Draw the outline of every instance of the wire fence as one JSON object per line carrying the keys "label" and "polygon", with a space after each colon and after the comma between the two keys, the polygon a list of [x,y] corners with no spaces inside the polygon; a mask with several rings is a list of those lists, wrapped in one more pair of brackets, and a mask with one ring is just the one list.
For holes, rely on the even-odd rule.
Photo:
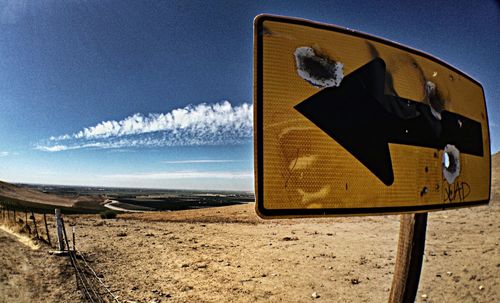
{"label": "wire fence", "polygon": [[0,216],[2,224],[11,227],[15,227],[19,232],[28,234],[37,240],[43,242],[52,247],[53,242],[49,230],[51,226],[51,222],[48,219],[49,215],[46,213],[37,213],[30,209],[20,207],[4,201],[0,201]]}
{"label": "wire fence", "polygon": [[[22,208],[7,201],[0,201],[0,224],[16,229],[17,232],[29,234],[34,240],[39,241],[52,248],[64,248],[55,252],[59,255],[68,256],[71,264],[74,270],[77,288],[81,291],[83,298],[88,302],[106,303],[111,302],[121,303],[118,296],[111,291],[109,287],[90,265],[84,254],[76,249],[74,229],[72,240],[68,239],[64,219],[65,218],[61,218],[62,228],[62,239],[57,239],[57,232],[54,233],[53,239],[50,231],[58,227],[55,221],[49,219],[54,213],[54,209],[51,214],[38,210],[37,208],[37,212],[28,209]],[[60,240],[62,245],[56,246],[59,242]],[[69,246],[71,241],[72,247]]]}

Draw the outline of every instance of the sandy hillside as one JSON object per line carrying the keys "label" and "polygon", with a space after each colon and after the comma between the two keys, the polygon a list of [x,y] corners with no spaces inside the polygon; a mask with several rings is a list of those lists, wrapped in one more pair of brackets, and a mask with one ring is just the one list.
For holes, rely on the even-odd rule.
{"label": "sandy hillside", "polygon": [[46,205],[64,207],[75,207],[92,208],[105,200],[97,197],[85,196],[77,197],[73,198],[44,193],[33,189],[25,188],[12,184],[0,181],[0,200],[5,200],[7,201],[12,200],[21,203],[25,202]]}
{"label": "sandy hillside", "polygon": [[[394,266],[399,226],[399,216],[279,220],[265,221],[257,218],[252,204],[166,213],[123,214],[117,220],[103,220],[94,215],[66,216],[67,223],[76,225],[77,245],[113,292],[120,296],[121,302],[387,302]],[[423,269],[417,302],[500,302],[500,154],[493,158],[494,166],[492,200],[488,206],[430,213]],[[36,271],[30,277],[25,269],[37,267],[38,262],[49,262],[54,269],[59,259],[43,253],[22,250],[21,255],[26,257],[24,264],[14,270],[18,275],[1,271],[0,292],[7,293],[14,291],[4,284],[19,283],[12,277],[18,277],[20,287],[29,292],[34,280],[49,284],[45,290],[51,298],[59,296],[61,290],[74,288],[74,276],[64,281],[46,280],[48,276]],[[19,255],[20,247],[0,233],[2,257],[11,255],[0,268],[13,267]],[[71,303],[79,294],[73,290]]]}

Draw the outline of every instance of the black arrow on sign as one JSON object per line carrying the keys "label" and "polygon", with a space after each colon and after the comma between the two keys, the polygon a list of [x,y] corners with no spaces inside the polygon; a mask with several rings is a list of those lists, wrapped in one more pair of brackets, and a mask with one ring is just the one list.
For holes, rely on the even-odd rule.
{"label": "black arrow on sign", "polygon": [[[297,110],[331,137],[348,151],[384,183],[387,187],[394,182],[394,178],[390,153],[388,143],[443,149],[448,144],[455,145],[461,153],[479,156],[483,156],[483,144],[481,123],[451,112],[441,111],[441,120],[436,119],[432,114],[430,106],[424,103],[384,94],[384,87],[386,72],[385,62],[381,58],[377,58],[346,76],[338,87],[330,87],[323,89],[295,106]],[[406,155],[410,160],[413,155]]]}

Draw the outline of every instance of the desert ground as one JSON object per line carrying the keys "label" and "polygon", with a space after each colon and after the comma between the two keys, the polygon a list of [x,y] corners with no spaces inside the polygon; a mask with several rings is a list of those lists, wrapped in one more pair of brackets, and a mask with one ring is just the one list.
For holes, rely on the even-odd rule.
{"label": "desert ground", "polygon": [[[171,212],[155,212],[120,214],[117,219],[104,220],[95,215],[66,215],[65,221],[76,228],[76,248],[82,252],[110,290],[119,297],[120,302],[387,302],[394,269],[399,229],[399,216],[380,216],[278,220],[262,220],[255,215],[254,202],[242,205]],[[429,213],[424,261],[416,302],[500,302],[500,155],[496,154],[493,160],[492,200],[488,206],[442,211]],[[80,291],[76,289],[75,277],[67,257],[49,255],[47,246],[40,244],[38,250],[20,242],[17,237],[0,230],[0,302],[84,302]]]}
{"label": "desert ground", "polygon": [[76,284],[73,278],[74,273],[72,268],[66,259],[58,258],[51,258],[47,253],[47,248],[37,244],[24,235],[17,234],[3,225],[0,229],[0,302],[79,302],[81,297],[79,293],[75,291]]}

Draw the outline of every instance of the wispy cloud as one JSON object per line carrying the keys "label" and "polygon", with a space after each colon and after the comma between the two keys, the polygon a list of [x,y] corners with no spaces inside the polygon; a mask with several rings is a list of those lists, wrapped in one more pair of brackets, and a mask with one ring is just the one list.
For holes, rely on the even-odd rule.
{"label": "wispy cloud", "polygon": [[6,157],[10,155],[10,153],[6,151],[0,151],[0,159],[2,157]]}
{"label": "wispy cloud", "polygon": [[242,162],[242,160],[228,160],[208,159],[202,159],[200,160],[186,160],[166,161],[162,161],[162,163],[167,164],[186,164],[213,163],[229,163]]}
{"label": "wispy cloud", "polygon": [[101,177],[105,178],[118,179],[131,179],[138,180],[142,179],[151,180],[176,179],[180,179],[215,178],[232,179],[253,178],[253,172],[248,172],[244,171],[242,172],[220,171],[174,171],[172,172],[164,172],[142,173],[122,174],[118,174],[102,175]]}
{"label": "wispy cloud", "polygon": [[239,106],[232,106],[230,102],[226,101],[220,103],[210,104],[202,103],[194,106],[190,105],[183,108],[175,109],[167,113],[154,113],[146,115],[138,113],[118,121],[112,120],[101,122],[94,126],[84,128],[76,133],[53,136],[43,142],[39,143],[35,148],[42,151],[53,152],[89,148],[99,148],[103,149],[118,148],[204,145],[228,145],[241,144],[250,140],[252,136],[253,116],[253,105],[245,103]]}
{"label": "wispy cloud", "polygon": [[45,146],[41,145],[37,145],[36,148],[37,149],[44,151],[51,152],[55,152],[62,151],[70,149],[68,146],[63,145]]}

